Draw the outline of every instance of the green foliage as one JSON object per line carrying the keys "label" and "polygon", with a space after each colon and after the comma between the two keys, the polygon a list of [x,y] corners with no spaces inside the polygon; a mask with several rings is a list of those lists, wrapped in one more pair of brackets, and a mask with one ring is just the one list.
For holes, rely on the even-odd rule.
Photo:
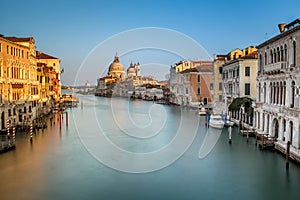
{"label": "green foliage", "polygon": [[241,106],[244,105],[245,109],[245,113],[246,113],[250,116],[252,117],[253,115],[253,108],[251,106],[253,100],[251,98],[245,97],[241,97],[234,99],[231,104],[230,104],[228,108],[230,112],[231,111],[235,111],[240,110]]}

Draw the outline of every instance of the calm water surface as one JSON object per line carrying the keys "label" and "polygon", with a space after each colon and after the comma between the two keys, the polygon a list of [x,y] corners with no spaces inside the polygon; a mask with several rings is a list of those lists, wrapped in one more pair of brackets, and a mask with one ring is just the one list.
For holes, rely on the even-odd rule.
{"label": "calm water surface", "polygon": [[[283,156],[271,151],[260,151],[252,138],[247,144],[246,138],[237,134],[237,130],[233,128],[232,145],[228,144],[228,130],[224,129],[211,152],[204,159],[199,159],[198,154],[205,138],[218,133],[208,132],[204,124],[204,119],[196,115],[196,111],[167,106],[155,106],[152,102],[134,101],[130,102],[125,99],[116,99],[113,104],[111,99],[91,96],[80,96],[84,106],[69,110],[69,124],[66,128],[65,118],[61,130],[57,121],[52,127],[48,120],[48,128],[36,134],[31,145],[28,134],[17,133],[17,149],[0,155],[0,199],[299,199],[300,193],[300,167],[291,162],[289,171],[285,170],[285,161]],[[188,116],[190,121],[198,123],[199,127],[196,131],[196,136],[191,145],[181,157],[169,166],[153,172],[136,174],[122,172],[111,168],[101,163],[95,145],[102,142],[97,137],[97,133],[105,133],[108,139],[117,146],[127,151],[145,153],[160,149],[172,141],[181,125],[182,116]],[[134,159],[124,164],[128,167],[138,165]],[[118,157],[112,153],[111,158],[118,164]],[[188,135],[194,130],[186,129],[186,134]],[[112,113],[111,105],[115,106]],[[93,143],[94,147],[88,145]],[[175,152],[176,148],[170,150]]]}

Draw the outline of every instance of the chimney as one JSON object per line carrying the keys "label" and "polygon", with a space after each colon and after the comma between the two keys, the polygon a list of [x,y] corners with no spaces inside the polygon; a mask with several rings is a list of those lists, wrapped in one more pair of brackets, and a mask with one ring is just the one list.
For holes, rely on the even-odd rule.
{"label": "chimney", "polygon": [[285,29],[286,25],[285,23],[281,23],[283,24],[278,24],[278,26],[281,34],[282,33],[283,33]]}

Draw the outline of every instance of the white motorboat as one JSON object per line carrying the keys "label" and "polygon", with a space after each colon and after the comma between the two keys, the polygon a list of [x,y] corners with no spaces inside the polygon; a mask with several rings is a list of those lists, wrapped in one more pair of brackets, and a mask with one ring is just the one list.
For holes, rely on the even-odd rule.
{"label": "white motorboat", "polygon": [[212,115],[210,116],[209,125],[211,127],[221,129],[223,128],[225,123],[221,116],[219,115]]}
{"label": "white motorboat", "polygon": [[199,115],[203,116],[204,115],[206,114],[206,109],[203,107],[199,109]]}
{"label": "white motorboat", "polygon": [[198,111],[199,115],[203,116],[204,115],[206,114],[206,110],[202,103],[200,103],[198,107]]}

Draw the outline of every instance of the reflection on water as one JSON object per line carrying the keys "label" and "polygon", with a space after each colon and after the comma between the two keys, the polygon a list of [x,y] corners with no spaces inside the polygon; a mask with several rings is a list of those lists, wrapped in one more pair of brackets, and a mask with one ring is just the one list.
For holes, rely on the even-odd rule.
{"label": "reflection on water", "polygon": [[[111,110],[112,99],[89,96],[80,96],[84,103],[83,109],[79,107],[69,110],[69,127],[65,125],[65,116],[61,131],[57,121],[52,127],[48,121],[48,128],[43,131],[41,129],[34,137],[31,145],[27,133],[17,133],[17,149],[0,155],[0,199],[7,199],[286,199],[299,198],[300,173],[300,167],[291,162],[290,171],[286,172],[284,157],[270,151],[260,151],[252,138],[248,144],[245,138],[237,134],[234,128],[232,134],[232,145],[228,145],[228,135],[225,128],[217,139],[218,133],[207,129],[204,125],[204,119],[196,115],[196,111],[177,107],[155,105],[151,102],[135,101],[129,102],[125,99],[113,99],[114,110]],[[186,123],[192,122],[189,127],[199,126],[192,144],[184,154],[176,161],[167,167],[150,173],[134,174],[121,172],[110,168],[100,162],[89,150],[97,150],[84,145],[88,141],[101,144],[101,141],[94,141],[103,133],[117,146],[130,152],[151,152],[164,147],[170,143],[180,129],[183,115],[189,118]],[[199,159],[199,152],[205,140],[216,142],[216,144],[204,159]],[[188,130],[181,139],[188,144],[186,140],[190,134]],[[112,156],[117,162],[119,158]],[[177,149],[171,148],[171,153]]]}

